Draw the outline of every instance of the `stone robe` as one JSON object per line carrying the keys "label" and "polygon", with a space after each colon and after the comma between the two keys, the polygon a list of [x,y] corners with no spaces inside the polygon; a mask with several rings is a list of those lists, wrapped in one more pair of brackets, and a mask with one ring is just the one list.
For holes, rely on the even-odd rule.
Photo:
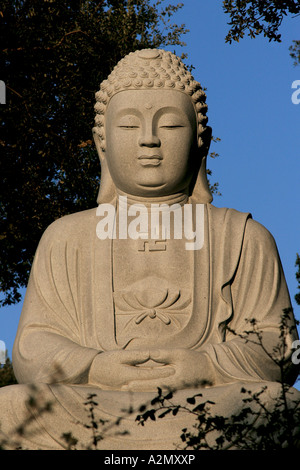
{"label": "stone robe", "polygon": [[[113,293],[112,240],[99,240],[96,235],[97,215],[94,209],[57,219],[46,231],[40,242],[33,264],[13,352],[13,363],[16,376],[20,385],[6,387],[0,391],[0,405],[2,429],[6,436],[22,420],[28,407],[24,403],[29,384],[38,384],[44,400],[55,401],[52,413],[37,414],[31,425],[34,432],[20,442],[23,447],[33,449],[62,449],[66,447],[61,433],[71,431],[85,447],[91,442],[91,431],[83,426],[89,423],[86,401],[88,394],[95,394],[97,419],[114,421],[120,414],[120,409],[132,405],[137,408],[155,395],[149,392],[134,393],[104,390],[88,384],[95,357],[101,352],[125,348],[132,349],[143,344],[143,338],[133,337],[125,344],[119,343],[116,334]],[[273,237],[263,226],[252,220],[251,215],[206,204],[204,247],[193,252],[192,312],[188,322],[180,331],[156,341],[154,347],[195,349],[205,355],[215,376],[215,386],[202,388],[203,398],[216,401],[216,412],[228,415],[241,409],[241,398],[239,394],[242,385],[257,391],[266,382],[269,386],[269,395],[277,388],[272,386],[282,378],[278,367],[261,346],[240,337],[251,328],[247,320],[254,318],[263,334],[264,347],[271,353],[279,341],[279,327],[283,310],[290,307],[290,300],[283,272]],[[127,415],[120,425],[109,431],[99,447],[105,449],[170,449],[180,442],[181,428],[193,424],[192,417],[176,416],[149,423],[142,427],[135,422],[135,414],[131,415]],[[291,346],[297,335],[295,328],[287,336],[286,366],[284,380],[292,386],[298,372],[291,360]],[[179,401],[198,392],[190,389],[177,392]],[[122,437],[118,432],[122,430],[130,432]],[[63,375],[57,375],[58,368]]]}

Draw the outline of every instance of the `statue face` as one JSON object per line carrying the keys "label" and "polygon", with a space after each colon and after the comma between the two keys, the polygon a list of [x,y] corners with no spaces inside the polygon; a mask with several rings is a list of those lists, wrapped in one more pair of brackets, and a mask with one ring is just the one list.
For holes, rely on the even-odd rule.
{"label": "statue face", "polygon": [[195,110],[189,96],[174,90],[167,90],[127,90],[114,95],[108,105],[105,116],[106,154],[107,164],[112,178],[117,188],[126,193],[144,197],[174,194],[188,187],[194,172],[193,156],[196,148],[196,133],[197,127]]}

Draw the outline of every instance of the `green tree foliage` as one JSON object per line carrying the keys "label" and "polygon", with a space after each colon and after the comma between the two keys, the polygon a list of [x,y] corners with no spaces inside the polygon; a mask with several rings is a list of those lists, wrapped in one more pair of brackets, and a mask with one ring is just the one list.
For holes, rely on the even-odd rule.
{"label": "green tree foliage", "polygon": [[3,387],[8,385],[12,385],[17,383],[17,381],[14,374],[12,365],[11,361],[8,357],[5,364],[1,366],[0,364],[0,387]]}
{"label": "green tree foliage", "polygon": [[94,95],[102,81],[121,57],[136,49],[173,45],[183,45],[180,39],[186,28],[172,23],[172,16],[183,4],[164,6],[163,0],[154,3],[149,0],[14,0],[2,0],[0,6],[0,62],[1,80],[5,81],[7,94],[6,105],[1,107],[0,142],[1,157],[0,162],[1,185],[0,190],[0,289],[4,296],[0,304],[7,305],[18,302],[21,298],[19,289],[27,284],[29,272],[36,247],[42,233],[49,224],[63,215],[94,207],[100,180],[100,165],[91,137],[94,115]]}
{"label": "green tree foliage", "polygon": [[294,59],[294,65],[300,65],[300,40],[294,40],[293,43],[293,45],[289,48],[292,59]]}
{"label": "green tree foliage", "polygon": [[232,449],[239,450],[271,450],[294,449],[299,448],[299,433],[300,417],[299,400],[291,404],[285,404],[291,390],[285,385],[277,397],[273,399],[272,408],[265,407],[264,397],[268,390],[268,386],[263,386],[256,393],[241,386],[240,394],[243,405],[240,412],[226,417],[214,413],[214,407],[216,403],[209,400],[205,400],[201,392],[186,398],[186,405],[177,402],[175,394],[171,391],[164,393],[159,389],[157,395],[151,402],[152,407],[141,408],[141,413],[136,416],[137,422],[143,426],[147,420],[157,421],[166,417],[183,413],[194,417],[194,423],[191,427],[183,428],[176,444],[180,450],[228,450]]}
{"label": "green tree foliage", "polygon": [[[252,38],[262,34],[271,41],[281,42],[281,35],[278,31],[285,16],[289,15],[296,16],[300,14],[300,2],[296,0],[268,0],[264,1],[256,0],[223,0],[223,9],[230,17],[229,26],[231,27],[225,39],[227,42],[238,41],[243,38],[246,32]],[[300,41],[296,39],[290,49],[291,55],[295,62],[300,64]]]}

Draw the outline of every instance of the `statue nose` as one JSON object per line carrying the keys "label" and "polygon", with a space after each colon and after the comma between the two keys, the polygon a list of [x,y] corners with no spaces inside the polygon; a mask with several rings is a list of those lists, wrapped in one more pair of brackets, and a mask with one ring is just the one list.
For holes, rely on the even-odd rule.
{"label": "statue nose", "polygon": [[141,136],[139,139],[138,143],[140,146],[153,147],[160,147],[161,143],[160,139],[155,135],[153,133],[149,133],[149,134]]}

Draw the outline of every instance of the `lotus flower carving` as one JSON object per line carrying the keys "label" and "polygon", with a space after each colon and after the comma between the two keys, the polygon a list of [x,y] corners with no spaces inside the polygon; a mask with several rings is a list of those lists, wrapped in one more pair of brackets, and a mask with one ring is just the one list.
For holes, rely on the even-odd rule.
{"label": "lotus flower carving", "polygon": [[170,324],[172,320],[177,323],[176,319],[173,315],[178,314],[186,314],[185,308],[190,304],[191,300],[190,295],[182,295],[182,290],[171,288],[159,288],[137,289],[120,293],[115,299],[118,309],[118,313],[132,316],[128,323],[134,321],[137,325],[147,318],[160,320],[166,325]]}

